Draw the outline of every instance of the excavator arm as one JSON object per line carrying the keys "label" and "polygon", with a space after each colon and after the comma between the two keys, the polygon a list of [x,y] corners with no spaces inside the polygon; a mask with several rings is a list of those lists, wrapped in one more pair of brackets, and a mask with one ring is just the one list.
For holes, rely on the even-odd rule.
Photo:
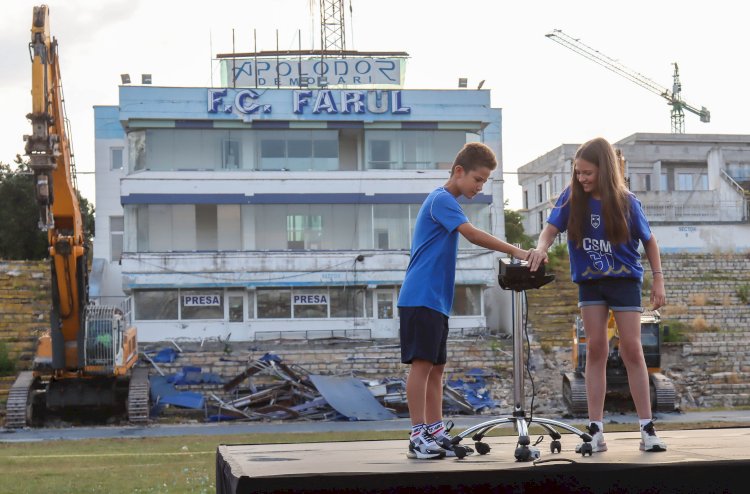
{"label": "excavator arm", "polygon": [[39,227],[48,232],[49,254],[51,259],[53,297],[50,334],[51,367],[56,374],[83,368],[83,335],[84,311],[87,304],[87,247],[84,242],[83,223],[75,183],[75,170],[64,105],[57,41],[50,37],[48,6],[34,7],[29,48],[32,64],[32,112],[26,116],[32,123],[32,134],[25,136],[26,146],[25,150],[30,159],[30,167],[34,174],[35,192],[40,214]]}

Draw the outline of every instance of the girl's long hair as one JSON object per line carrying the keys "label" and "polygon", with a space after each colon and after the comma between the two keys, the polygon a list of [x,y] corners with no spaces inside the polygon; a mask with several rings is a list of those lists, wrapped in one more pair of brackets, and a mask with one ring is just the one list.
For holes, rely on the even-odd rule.
{"label": "girl's long hair", "polygon": [[630,207],[629,192],[625,184],[623,173],[620,169],[615,150],[607,140],[599,137],[591,140],[581,145],[576,152],[570,186],[570,213],[567,226],[568,238],[580,248],[584,235],[584,226],[589,220],[590,212],[588,206],[590,194],[585,192],[576,177],[575,162],[580,159],[584,160],[598,167],[598,178],[597,191],[600,195],[602,206],[602,218],[605,228],[605,238],[615,244],[625,243],[630,238],[629,227]]}

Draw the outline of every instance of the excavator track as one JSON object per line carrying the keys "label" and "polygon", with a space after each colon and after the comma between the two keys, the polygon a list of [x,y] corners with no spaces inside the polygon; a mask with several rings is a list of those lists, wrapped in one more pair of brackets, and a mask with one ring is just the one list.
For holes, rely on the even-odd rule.
{"label": "excavator track", "polygon": [[570,412],[574,415],[584,415],[588,413],[587,397],[585,383],[585,379],[572,373],[565,373],[563,377],[563,399]]}
{"label": "excavator track", "polygon": [[650,373],[650,379],[655,391],[656,398],[656,402],[653,406],[654,410],[660,412],[673,412],[675,409],[675,399],[676,395],[674,385],[672,381],[661,373]]}
{"label": "excavator track", "polygon": [[132,424],[142,425],[148,423],[149,413],[149,383],[148,376],[149,372],[147,367],[137,367],[132,369],[131,379],[130,379],[127,403],[128,421]]}
{"label": "excavator track", "polygon": [[24,371],[19,374],[9,392],[6,407],[5,427],[8,429],[16,429],[25,427],[27,424],[27,416],[29,415],[30,407],[29,399],[31,388],[35,378],[32,371]]}

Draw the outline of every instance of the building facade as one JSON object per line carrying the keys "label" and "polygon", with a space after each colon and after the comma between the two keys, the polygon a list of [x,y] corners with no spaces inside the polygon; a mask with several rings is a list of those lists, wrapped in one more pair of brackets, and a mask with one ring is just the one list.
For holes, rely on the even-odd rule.
{"label": "building facade", "polygon": [[[412,229],[420,205],[429,192],[446,181],[456,152],[467,142],[482,141],[501,156],[501,110],[491,108],[488,90],[438,90],[179,88],[121,85],[117,105],[96,107],[96,228],[92,296],[103,302],[131,295],[140,341],[217,338],[239,341],[287,336],[323,335],[374,338],[398,336],[397,295],[408,262]],[[461,240],[451,328],[473,329],[501,326],[497,305],[502,298],[496,280],[497,255]],[[504,239],[501,165],[478,197],[461,205],[473,224]]]}
{"label": "building facade", "polygon": [[[742,251],[750,249],[750,224],[748,216],[748,188],[750,184],[750,135],[662,134],[637,133],[612,144],[621,150],[626,161],[626,174],[630,188],[639,198],[663,252],[695,252]],[[518,169],[518,180],[522,188],[524,225],[525,231],[533,237],[538,236],[558,196],[570,182],[572,175],[572,164],[578,144],[564,144]]]}

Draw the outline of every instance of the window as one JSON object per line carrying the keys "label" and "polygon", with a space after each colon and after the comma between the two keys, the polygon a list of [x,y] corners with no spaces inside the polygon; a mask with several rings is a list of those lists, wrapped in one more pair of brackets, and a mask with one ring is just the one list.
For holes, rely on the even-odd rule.
{"label": "window", "polygon": [[661,173],[659,179],[660,177],[660,191],[665,191],[663,192],[669,191],[669,189],[668,182],[669,182],[667,173]]}
{"label": "window", "polygon": [[321,288],[301,289],[294,289],[292,294],[293,308],[293,318],[328,318],[328,306],[329,296],[327,287],[319,287]]}
{"label": "window", "polygon": [[544,226],[544,218],[543,211],[539,211],[538,214],[538,227],[539,225],[538,231],[540,232],[543,230]]}
{"label": "window", "polygon": [[197,250],[202,251],[216,251],[218,244],[217,233],[218,229],[217,214],[217,204],[195,204],[196,243]]}
{"label": "window", "polygon": [[377,319],[390,319],[394,318],[393,290],[388,289],[386,290],[376,290],[377,314]]}
{"label": "window", "polygon": [[693,190],[692,183],[692,175],[688,173],[677,173],[677,190],[682,191]]}
{"label": "window", "polygon": [[256,294],[258,318],[291,318],[291,289],[258,289]]}
{"label": "window", "polygon": [[181,319],[185,320],[206,319],[224,319],[224,300],[223,293],[218,291],[190,290],[180,290],[181,308]]}
{"label": "window", "polygon": [[524,209],[528,209],[529,208],[528,197],[528,190],[524,190],[523,193],[523,205]]}
{"label": "window", "polygon": [[481,307],[482,293],[481,286],[477,285],[457,285],[455,288],[453,305],[451,315],[460,316],[478,316],[482,314]]}
{"label": "window", "polygon": [[260,144],[260,170],[290,170],[294,171],[317,170],[339,170],[339,146],[338,133],[334,131],[317,131],[291,130],[289,131],[261,131],[256,133]]}
{"label": "window", "polygon": [[135,317],[139,320],[178,320],[178,290],[136,290],[134,293],[134,299]]}
{"label": "window", "polygon": [[332,286],[329,290],[330,297],[329,301],[331,318],[338,317],[365,317],[364,306],[366,289],[362,286],[349,286],[341,288]]}
{"label": "window", "polygon": [[370,144],[369,149],[370,153],[369,160],[370,168],[377,169],[390,169],[394,163],[391,159],[391,150],[390,148],[391,142],[384,140],[370,140]]}
{"label": "window", "polygon": [[543,186],[540,182],[540,184],[537,184],[537,204],[539,204],[543,202]]}
{"label": "window", "polygon": [[110,242],[110,261],[118,261],[121,259],[123,250],[124,226],[124,216],[109,216]]}
{"label": "window", "polygon": [[227,169],[239,169],[241,161],[240,154],[240,142],[236,140],[224,140],[222,143],[222,168]]}
{"label": "window", "polygon": [[114,147],[110,149],[110,161],[112,170],[123,169],[123,155],[124,147]]}
{"label": "window", "polygon": [[229,290],[227,294],[228,318],[229,322],[244,322],[244,295],[242,291],[236,290]]}
{"label": "window", "polygon": [[544,185],[544,195],[543,199],[546,201],[547,199],[548,201],[551,196],[551,184],[549,180],[545,180]]}
{"label": "window", "polygon": [[323,227],[322,216],[318,215],[287,215],[287,249],[294,250],[312,249],[313,250],[320,249],[322,237]]}

